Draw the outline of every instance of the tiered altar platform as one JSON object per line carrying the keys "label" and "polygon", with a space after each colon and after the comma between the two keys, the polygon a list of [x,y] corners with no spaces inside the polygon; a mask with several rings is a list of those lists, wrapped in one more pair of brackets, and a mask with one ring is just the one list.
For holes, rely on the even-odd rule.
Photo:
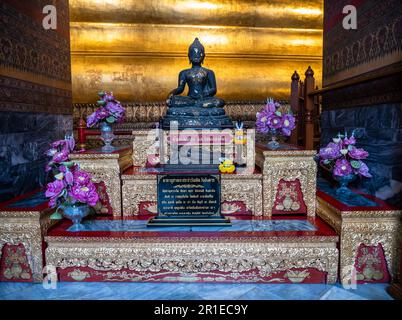
{"label": "tiered altar platform", "polygon": [[338,237],[332,229],[319,218],[288,217],[260,218],[249,216],[231,216],[232,227],[159,227],[147,228],[146,223],[150,216],[142,215],[124,219],[101,217],[84,221],[87,231],[77,232],[69,232],[70,222],[66,220],[51,229],[45,239],[48,244],[46,252],[47,263],[57,267],[61,281],[124,281],[173,282],[178,281],[195,282],[199,281],[214,282],[318,283],[334,283],[337,278],[338,252],[336,248]]}
{"label": "tiered altar platform", "polygon": [[42,281],[44,267],[55,267],[60,281],[130,281],[173,282],[177,281],[295,283],[333,283],[340,279],[347,282],[353,277],[350,268],[355,268],[359,282],[388,282],[397,276],[397,240],[400,235],[400,219],[402,212],[388,206],[381,200],[356,192],[347,203],[340,202],[334,190],[335,186],[316,178],[317,167],[313,159],[315,151],[289,146],[276,150],[271,150],[257,143],[254,150],[245,150],[245,157],[255,156],[255,166],[238,167],[235,174],[221,174],[221,213],[231,219],[232,227],[146,227],[147,220],[157,215],[157,175],[167,171],[162,167],[148,167],[149,149],[155,141],[143,132],[132,132],[135,137],[132,147],[121,147],[108,154],[99,150],[80,151],[70,156],[92,175],[100,192],[102,205],[98,214],[84,219],[85,231],[77,232],[68,231],[72,223],[65,219],[60,221],[48,219],[53,211],[48,208],[42,189],[0,204],[0,281]]}

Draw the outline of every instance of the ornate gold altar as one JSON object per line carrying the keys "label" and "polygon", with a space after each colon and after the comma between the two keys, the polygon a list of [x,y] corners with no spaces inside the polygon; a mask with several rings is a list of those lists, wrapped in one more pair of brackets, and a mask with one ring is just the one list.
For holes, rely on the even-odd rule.
{"label": "ornate gold altar", "polygon": [[[257,159],[251,167],[239,168],[236,174],[222,174],[222,213],[229,215],[232,221],[239,223],[253,219],[256,226],[286,219],[291,223],[307,223],[312,227],[307,231],[260,232],[232,231],[206,232],[201,230],[189,232],[138,231],[113,232],[88,231],[73,235],[68,230],[68,222],[64,222],[50,232],[46,238],[48,245],[46,252],[47,263],[57,267],[62,281],[199,281],[299,283],[335,283],[337,278],[338,251],[337,246],[338,236],[316,216],[308,201],[314,198],[315,189],[303,177],[312,178],[316,168],[312,166],[314,152],[290,148],[285,154],[278,151],[267,152],[263,146],[251,144],[252,148],[247,148],[240,153],[246,158],[257,153]],[[140,223],[157,213],[157,168],[149,164],[160,147],[156,142],[166,143],[167,139],[156,139],[158,130],[134,130],[131,158],[128,162],[129,152],[124,149],[124,165],[118,169],[117,159],[121,158],[121,149],[116,150],[113,160],[116,173],[112,179],[120,178],[122,199],[122,215],[115,213],[110,223],[121,221],[128,223]],[[89,150],[80,153],[73,158],[100,179],[110,166],[99,151]],[[266,173],[268,158],[287,160],[293,159],[294,165],[286,172],[277,171],[277,179],[271,180]],[[272,217],[273,209],[286,203],[286,199],[309,205],[298,206],[296,212],[286,208],[276,211],[276,216]],[[269,200],[264,198],[271,193],[266,189],[277,190],[278,195]],[[296,189],[287,184],[282,190],[279,183],[284,179],[288,183],[295,183]],[[303,216],[286,218],[287,214],[299,213]],[[99,223],[109,223],[109,218],[99,218]],[[261,162],[263,170],[254,165]]]}
{"label": "ornate gold altar", "polygon": [[[400,211],[390,208],[382,210],[369,209],[353,210],[344,210],[319,192],[317,212],[336,232],[315,215],[315,178],[316,168],[313,160],[314,152],[286,145],[286,150],[268,150],[260,144],[256,144],[253,170],[240,170],[235,174],[222,174],[222,213],[230,216],[232,221],[239,223],[252,219],[255,226],[284,221],[291,223],[309,223],[312,229],[304,231],[256,232],[236,231],[204,232],[200,231],[186,232],[86,231],[75,233],[68,231],[70,224],[65,220],[56,224],[48,218],[51,212],[44,203],[32,208],[24,207],[26,199],[34,197],[29,195],[0,206],[0,217],[3,221],[0,230],[0,241],[8,246],[3,254],[14,259],[19,251],[19,266],[12,262],[6,274],[13,281],[42,281],[42,252],[45,251],[46,265],[55,266],[62,281],[198,281],[302,283],[335,283],[338,277],[338,257],[340,253],[341,279],[345,282],[351,279],[347,267],[353,264],[357,258],[360,245],[375,246],[381,244],[391,277],[395,278],[398,262],[396,256],[398,248],[396,242],[400,234]],[[156,130],[133,131],[133,147],[118,148],[112,153],[103,153],[99,150],[82,151],[73,155],[74,160],[93,174],[97,182],[103,181],[113,210],[112,214],[100,216],[94,222],[120,226],[126,221],[139,224],[157,213],[156,202],[156,169],[149,165],[149,156],[155,153]],[[339,239],[336,233],[340,236],[339,252],[336,246]],[[43,236],[47,244],[47,250],[42,243]],[[25,270],[31,270],[29,279]]]}

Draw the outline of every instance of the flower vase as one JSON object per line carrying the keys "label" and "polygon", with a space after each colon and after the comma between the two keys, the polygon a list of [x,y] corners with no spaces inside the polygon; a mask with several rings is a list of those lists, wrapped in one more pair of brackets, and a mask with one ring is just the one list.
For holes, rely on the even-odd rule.
{"label": "flower vase", "polygon": [[90,207],[86,204],[63,204],[59,207],[61,208],[63,212],[63,216],[72,221],[73,225],[70,227],[68,231],[76,232],[77,231],[81,231],[85,230],[85,226],[81,224],[81,220],[85,217],[90,213]]}
{"label": "flower vase", "polygon": [[336,181],[338,181],[339,185],[339,186],[336,191],[336,194],[341,197],[343,196],[341,195],[346,195],[351,193],[351,191],[348,187],[349,183],[353,182],[355,180],[356,176],[357,175],[351,174],[350,174],[343,176],[339,176],[335,175],[333,176]]}
{"label": "flower vase", "polygon": [[268,148],[274,150],[279,148],[280,144],[278,141],[278,139],[276,135],[274,134],[273,133],[270,137],[271,141],[267,143]]}
{"label": "flower vase", "polygon": [[105,152],[110,152],[114,150],[114,148],[111,144],[115,136],[114,137],[113,131],[111,125],[106,122],[102,122],[101,125],[101,138],[105,145],[102,147],[102,151]]}

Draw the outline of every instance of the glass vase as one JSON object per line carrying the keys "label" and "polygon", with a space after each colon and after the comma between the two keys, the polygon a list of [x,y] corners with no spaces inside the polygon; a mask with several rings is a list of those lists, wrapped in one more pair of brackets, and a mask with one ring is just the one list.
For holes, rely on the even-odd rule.
{"label": "glass vase", "polygon": [[336,191],[336,194],[341,197],[347,195],[351,193],[351,191],[348,187],[349,183],[353,182],[355,180],[356,176],[357,175],[351,174],[347,174],[349,175],[341,176],[337,176],[335,175],[333,176],[336,181],[338,181],[339,185],[339,186]]}
{"label": "glass vase", "polygon": [[64,217],[72,221],[73,225],[70,227],[68,231],[73,231],[73,232],[85,230],[85,226],[81,224],[81,220],[88,215],[90,211],[90,207],[86,204],[73,204],[65,203],[60,206],[61,211],[62,209],[63,215]]}
{"label": "glass vase", "polygon": [[102,122],[101,125],[101,138],[105,145],[102,147],[102,151],[105,152],[110,152],[114,150],[114,148],[111,144],[115,136],[114,137],[113,131],[111,125],[106,122]]}
{"label": "glass vase", "polygon": [[280,144],[278,140],[278,139],[277,135],[273,134],[270,135],[270,140],[267,145],[268,148],[274,150],[279,148]]}

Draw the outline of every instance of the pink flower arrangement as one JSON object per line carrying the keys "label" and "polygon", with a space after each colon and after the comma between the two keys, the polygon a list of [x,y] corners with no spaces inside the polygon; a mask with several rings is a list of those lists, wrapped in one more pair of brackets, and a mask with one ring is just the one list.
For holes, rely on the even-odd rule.
{"label": "pink flower arrangement", "polygon": [[59,207],[62,203],[73,204],[87,204],[90,206],[95,206],[99,200],[99,196],[90,175],[86,172],[79,169],[79,165],[73,162],[69,161],[69,154],[74,150],[75,142],[73,136],[66,136],[64,140],[60,140],[52,143],[51,147],[45,154],[52,157],[46,167],[46,171],[52,171],[55,180],[47,184],[45,195],[49,198],[49,207]]}
{"label": "pink flower arrangement", "polygon": [[338,137],[334,138],[326,147],[320,149],[319,154],[320,163],[325,166],[331,169],[334,176],[341,177],[352,175],[356,175],[369,178],[373,176],[369,172],[369,168],[362,160],[368,158],[369,153],[363,149],[355,146],[356,142],[357,142],[353,132],[349,138],[345,131],[345,135],[338,134]]}
{"label": "pink flower arrangement", "polygon": [[97,103],[100,107],[97,110],[87,117],[87,127],[92,127],[101,122],[105,122],[110,124],[122,122],[125,114],[125,110],[122,106],[119,101],[116,100],[112,93],[104,92],[103,91],[99,93],[100,99]]}
{"label": "pink flower arrangement", "polygon": [[290,110],[284,106],[270,98],[267,102],[266,106],[259,112],[257,114],[256,127],[257,131],[261,133],[280,134],[284,136],[290,136],[292,131],[295,127],[295,118]]}

